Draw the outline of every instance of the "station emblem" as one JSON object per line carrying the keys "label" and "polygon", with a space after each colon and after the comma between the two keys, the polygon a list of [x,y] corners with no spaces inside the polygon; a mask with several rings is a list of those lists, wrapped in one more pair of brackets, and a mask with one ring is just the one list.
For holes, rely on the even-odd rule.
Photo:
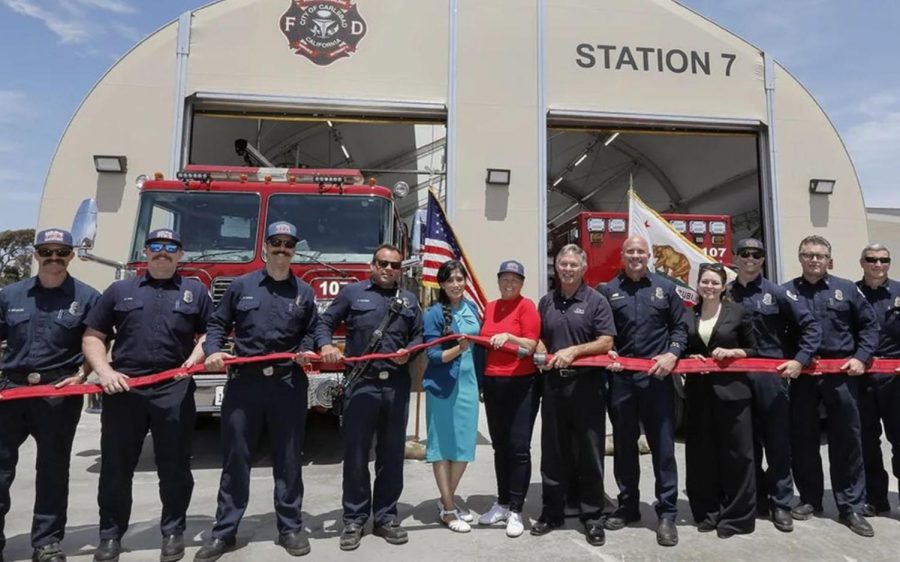
{"label": "station emblem", "polygon": [[289,8],[281,17],[279,25],[291,48],[296,54],[304,56],[317,65],[325,66],[341,58],[348,57],[354,53],[360,40],[365,36],[367,25],[360,15],[356,4],[351,0],[292,0]]}

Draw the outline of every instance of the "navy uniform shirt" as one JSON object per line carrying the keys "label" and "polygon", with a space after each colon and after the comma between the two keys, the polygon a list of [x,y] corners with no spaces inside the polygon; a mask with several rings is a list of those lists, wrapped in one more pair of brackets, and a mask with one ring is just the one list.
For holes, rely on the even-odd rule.
{"label": "navy uniform shirt", "polygon": [[[332,342],[332,335],[342,322],[346,324],[347,329],[346,344],[344,352],[346,356],[359,356],[364,354],[373,333],[380,325],[383,318],[389,314],[390,302],[397,293],[397,289],[384,289],[370,280],[345,285],[338,295],[321,317],[316,333],[316,343],[319,348]],[[399,296],[404,304],[399,314],[386,327],[382,337],[372,353],[390,353],[402,348],[407,348],[423,343],[422,313],[417,298],[413,293],[400,289]],[[407,368],[388,360],[386,361],[373,361],[369,366],[369,370],[395,372]]]}
{"label": "navy uniform shirt", "polygon": [[818,354],[823,358],[841,358],[852,357],[866,363],[871,359],[878,345],[879,329],[875,316],[874,310],[853,282],[843,278],[828,275],[812,285],[801,276],[783,285],[789,297],[796,296],[810,310],[822,329],[822,340]]}
{"label": "navy uniform shirt", "polygon": [[874,289],[870,288],[862,280],[856,283],[868,302],[873,306],[878,324],[881,328],[879,344],[874,356],[890,358],[900,358],[900,317],[900,282],[888,279],[885,283]]}
{"label": "navy uniform shirt", "polygon": [[817,354],[822,341],[822,329],[806,305],[794,292],[790,292],[760,275],[745,286],[735,280],[727,289],[734,302],[742,305],[751,319],[757,341],[756,351],[759,357],[770,358],[792,358],[806,367]]}
{"label": "navy uniform shirt", "polygon": [[143,376],[179,367],[190,355],[195,345],[195,337],[206,332],[208,319],[212,308],[212,301],[205,286],[196,279],[184,278],[177,274],[168,279],[155,279],[146,273],[133,278],[117,281],[110,285],[86,319],[86,326],[115,339],[112,351],[112,367],[119,372],[132,376]]}
{"label": "navy uniform shirt", "polygon": [[314,331],[318,320],[314,291],[308,284],[291,274],[284,280],[276,281],[263,269],[236,278],[229,287],[210,319],[204,350],[207,356],[222,350],[233,327],[236,356],[249,357],[282,352],[312,351]]}
{"label": "navy uniform shirt", "polygon": [[7,350],[0,363],[0,370],[8,372],[43,372],[60,369],[70,369],[74,372],[83,362],[81,341],[84,330],[84,319],[96,304],[100,296],[96,290],[70,276],[57,288],[44,288],[36,276],[8,286],[0,292],[0,341],[7,341]]}
{"label": "navy uniform shirt", "polygon": [[616,329],[609,303],[606,298],[583,283],[571,298],[564,298],[558,289],[546,294],[539,302],[538,309],[541,319],[541,338],[550,354],[564,348],[595,341],[601,336],[616,336]]}

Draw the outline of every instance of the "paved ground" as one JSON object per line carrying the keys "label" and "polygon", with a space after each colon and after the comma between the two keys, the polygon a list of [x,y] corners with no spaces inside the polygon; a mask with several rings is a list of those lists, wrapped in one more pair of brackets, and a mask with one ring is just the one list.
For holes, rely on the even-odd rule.
{"label": "paved ground", "polygon": [[[566,528],[541,537],[506,538],[502,527],[475,529],[466,536],[452,533],[438,523],[435,501],[437,494],[429,466],[419,461],[407,461],[405,489],[400,510],[411,541],[405,546],[390,546],[379,538],[367,535],[358,551],[344,554],[338,547],[340,495],[340,433],[327,419],[317,418],[310,421],[304,472],[306,491],[303,511],[313,550],[308,560],[387,560],[398,561],[449,560],[591,560],[897,560],[900,525],[897,514],[872,520],[877,536],[873,539],[860,538],[838,523],[830,490],[826,491],[824,517],[799,523],[792,534],[779,533],[766,521],[759,520],[756,534],[721,540],[713,534],[699,534],[689,520],[686,499],[679,499],[680,516],[678,521],[681,543],[673,549],[655,545],[655,516],[650,503],[642,502],[643,521],[629,528],[607,534],[607,544],[597,549],[586,544],[577,522],[569,519]],[[99,415],[84,414],[76,439],[72,467],[68,536],[63,545],[71,560],[90,561],[97,538],[96,492],[99,466]],[[239,532],[239,548],[223,557],[223,561],[291,559],[275,542],[276,535],[272,505],[271,469],[268,458],[262,456],[253,474],[250,505]],[[195,434],[194,476],[196,481],[187,530],[188,561],[208,535],[214,513],[219,473],[218,422],[201,423]],[[135,500],[131,527],[124,539],[123,561],[157,561],[159,544],[157,479],[148,438],[135,480]],[[31,553],[29,535],[33,489],[34,446],[30,440],[22,449],[17,479],[12,492],[13,506],[7,519],[5,560],[27,560]],[[461,482],[461,501],[478,513],[487,510],[493,501],[494,481],[487,427],[482,413],[477,458]],[[538,516],[540,495],[538,464],[539,450],[535,439],[535,465],[526,513],[532,520]],[[642,456],[642,491],[646,500],[653,493],[649,456]],[[606,492],[614,494],[615,485],[611,477],[612,460],[607,460]],[[898,505],[895,481],[891,490],[891,504]],[[679,466],[683,466],[683,445],[678,443]]]}

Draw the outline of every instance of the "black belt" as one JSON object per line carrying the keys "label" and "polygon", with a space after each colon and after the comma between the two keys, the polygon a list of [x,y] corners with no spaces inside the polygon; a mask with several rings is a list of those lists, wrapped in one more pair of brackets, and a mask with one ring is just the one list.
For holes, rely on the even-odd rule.
{"label": "black belt", "polygon": [[573,377],[581,373],[587,372],[594,369],[590,367],[574,367],[572,368],[565,368],[555,369],[551,370],[552,373],[556,373],[560,378],[568,378]]}
{"label": "black belt", "polygon": [[363,378],[369,380],[380,380],[384,381],[399,375],[406,374],[406,370],[379,370],[369,369],[360,376]]}
{"label": "black belt", "polygon": [[56,382],[75,373],[78,368],[69,367],[61,368],[43,371],[3,371],[3,377],[18,385],[33,385],[48,384]]}
{"label": "black belt", "polygon": [[228,367],[228,373],[229,379],[241,376],[282,376],[301,371],[300,366],[293,362],[287,363],[270,363],[263,362],[259,363],[252,363],[236,365],[232,365]]}

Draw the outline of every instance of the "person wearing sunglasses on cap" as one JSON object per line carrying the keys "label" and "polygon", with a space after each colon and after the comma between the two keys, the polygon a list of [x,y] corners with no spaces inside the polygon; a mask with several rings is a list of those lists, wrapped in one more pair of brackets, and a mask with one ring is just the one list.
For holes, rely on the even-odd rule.
{"label": "person wearing sunglasses on cap", "polygon": [[866,490],[858,403],[859,379],[879,345],[879,328],[874,310],[853,281],[828,274],[832,265],[831,244],[823,236],[811,235],[801,241],[798,252],[802,275],[783,285],[807,306],[821,326],[823,335],[817,355],[823,358],[843,359],[842,373],[832,373],[822,376],[802,374],[792,381],[790,388],[793,474],[801,502],[791,510],[795,520],[807,520],[823,509],[824,482],[820,452],[820,427],[819,405],[823,404],[827,415],[828,447],[832,489],[840,520],[853,532],[864,537],[874,536],[874,530],[864,517]]}
{"label": "person wearing sunglasses on cap", "polygon": [[[293,359],[230,366],[221,413],[223,460],[215,520],[210,539],[196,554],[195,561],[206,562],[216,560],[235,545],[235,537],[249,499],[251,460],[264,426],[268,428],[273,462],[275,518],[279,543],[292,557],[310,553],[309,539],[303,534],[302,513],[303,488],[301,462],[308,403],[308,378],[301,365],[309,362],[304,353],[311,351],[318,318],[314,290],[291,271],[291,264],[299,238],[294,224],[280,221],[269,224],[265,244],[266,267],[237,278],[231,283],[210,320],[205,346],[207,371],[222,372],[225,368],[224,360],[283,352],[294,353]],[[235,356],[222,351],[233,329]]]}
{"label": "person wearing sunglasses on cap", "polygon": [[[32,385],[53,385],[58,388],[83,382],[81,338],[85,328],[83,319],[99,299],[99,292],[69,275],[68,266],[74,257],[71,233],[54,228],[37,232],[34,243],[34,257],[38,265],[38,275],[6,286],[0,293],[0,341],[6,341],[8,347],[0,360],[0,390]],[[15,474],[19,448],[30,435],[34,438],[37,449],[34,514],[31,533],[34,561],[57,562],[66,560],[60,544],[64,537],[67,513],[70,455],[83,401],[80,396],[61,398],[38,398],[0,402],[0,560],[6,541],[3,532],[6,516],[11,506],[10,490]]]}
{"label": "person wearing sunglasses on cap", "polygon": [[[343,528],[339,542],[340,549],[347,551],[357,549],[369,517],[374,518],[373,533],[391,544],[398,545],[408,542],[407,531],[400,526],[397,506],[403,487],[403,474],[411,381],[407,349],[423,342],[422,315],[416,295],[400,287],[402,256],[400,249],[390,244],[382,244],[375,250],[370,267],[371,279],[345,285],[321,317],[317,328],[316,339],[323,361],[333,364],[343,360],[343,353],[333,343],[333,335],[343,322],[346,327],[346,354],[352,356],[374,353],[402,353],[399,357],[389,360],[373,360],[363,365],[347,367],[348,374],[356,367],[359,377],[351,388],[345,389],[343,417]],[[375,456],[376,470],[373,490],[368,467],[369,455],[374,437],[376,443]]]}
{"label": "person wearing sunglasses on cap", "polygon": [[[892,448],[892,472],[895,477],[900,478],[900,380],[895,374],[883,373],[867,373],[860,378],[859,403],[866,488],[866,504],[863,512],[866,517],[889,513],[891,508],[888,498],[889,477],[884,468],[881,447],[882,421],[884,425],[884,433]],[[863,248],[859,262],[864,276],[857,284],[867,301],[872,305],[881,329],[879,344],[874,356],[890,359],[900,359],[900,334],[896,333],[896,328],[900,327],[900,282],[889,278],[891,258],[889,249],[882,244],[872,243]]]}
{"label": "person wearing sunglasses on cap", "polygon": [[[762,274],[766,254],[765,247],[761,241],[753,238],[746,238],[739,241],[735,249],[735,263],[738,269],[737,279],[728,287],[728,294],[734,302],[741,304],[751,319],[757,341],[757,356],[774,359],[788,358],[777,367],[780,377],[767,372],[747,373],[753,396],[754,456],[757,485],[757,513],[770,517],[776,529],[785,532],[793,531],[793,521],[790,511],[794,503],[794,486],[791,470],[790,433],[784,429],[790,424],[789,379],[797,377],[803,368],[809,365],[817,353],[821,340],[821,328],[805,304],[795,295],[765,278]],[[764,453],[767,469],[762,470]]]}
{"label": "person wearing sunglasses on cap", "polygon": [[[128,528],[131,513],[133,476],[148,429],[152,436],[162,507],[160,529],[162,536],[160,560],[173,561],[183,557],[186,516],[194,485],[190,465],[193,429],[195,424],[194,380],[183,377],[134,388],[129,385],[132,379],[180,367],[189,367],[203,361],[202,341],[213,305],[205,286],[196,279],[182,277],[176,270],[183,253],[180,235],[172,229],[158,229],[148,233],[144,247],[148,267],[144,274],[112,283],[86,318],[87,329],[83,339],[85,357],[97,373],[104,391],[101,419],[101,465],[98,496],[100,516],[99,545],[93,558],[99,562],[118,560],[122,538]],[[107,341],[114,339],[111,364],[107,358]]]}

